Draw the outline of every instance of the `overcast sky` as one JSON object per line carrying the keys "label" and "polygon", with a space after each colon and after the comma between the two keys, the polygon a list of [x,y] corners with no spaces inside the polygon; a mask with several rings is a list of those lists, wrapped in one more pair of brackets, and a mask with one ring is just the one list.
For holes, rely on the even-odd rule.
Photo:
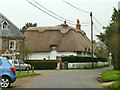
{"label": "overcast sky", "polygon": [[[46,26],[54,26],[59,25],[63,23],[62,21],[57,20],[54,18],[46,14],[30,4],[25,0],[0,0],[0,13],[1,13],[5,16],[19,28],[20,28],[25,25],[25,23],[29,22],[36,23],[37,23],[39,27]],[[75,6],[79,8],[80,9],[90,12],[93,12],[93,16],[100,22],[98,23],[93,17],[94,29],[94,39],[96,39],[95,35],[99,34],[100,32],[104,32],[101,25],[100,24],[104,25],[102,26],[107,26],[110,22],[113,11],[113,7],[118,8],[118,1],[120,0],[64,0]],[[58,15],[70,20],[74,22],[75,25],[78,18],[79,19],[81,24],[81,29],[86,32],[87,35],[90,39],[90,17],[89,13],[87,13],[77,10],[64,2],[63,0],[34,0],[36,1],[40,4],[44,6],[45,7]],[[38,5],[34,3],[36,5],[42,9],[45,10],[39,6]],[[69,25],[75,27],[75,26],[68,24]],[[30,0],[28,0],[32,2],[34,1]]]}

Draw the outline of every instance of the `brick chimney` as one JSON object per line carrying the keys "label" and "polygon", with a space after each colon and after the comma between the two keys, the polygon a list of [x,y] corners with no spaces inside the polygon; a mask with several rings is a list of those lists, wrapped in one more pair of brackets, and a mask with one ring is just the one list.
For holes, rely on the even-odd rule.
{"label": "brick chimney", "polygon": [[63,28],[67,28],[68,26],[66,23],[66,21],[64,21]]}
{"label": "brick chimney", "polygon": [[81,29],[81,25],[79,24],[79,20],[77,18],[77,21],[76,28],[80,30]]}

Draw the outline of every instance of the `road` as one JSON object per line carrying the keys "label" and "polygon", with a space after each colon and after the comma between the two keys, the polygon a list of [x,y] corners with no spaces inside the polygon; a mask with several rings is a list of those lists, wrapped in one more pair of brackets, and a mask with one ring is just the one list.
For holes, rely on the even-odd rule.
{"label": "road", "polygon": [[103,69],[86,70],[46,70],[34,71],[43,75],[31,77],[25,78],[19,80],[18,79],[14,85],[13,83],[13,88],[102,88],[101,84],[97,81],[97,76],[98,74],[107,70],[109,69],[107,68],[105,68]]}

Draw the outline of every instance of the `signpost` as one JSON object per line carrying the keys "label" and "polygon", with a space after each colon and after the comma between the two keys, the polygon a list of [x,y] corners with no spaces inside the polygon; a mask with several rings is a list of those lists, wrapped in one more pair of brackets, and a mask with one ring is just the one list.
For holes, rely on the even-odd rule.
{"label": "signpost", "polygon": [[109,53],[109,58],[110,70],[112,69],[111,64],[112,57],[112,53]]}
{"label": "signpost", "polygon": [[15,67],[14,62],[15,57],[14,50],[12,50],[12,55],[13,63],[13,67]]}

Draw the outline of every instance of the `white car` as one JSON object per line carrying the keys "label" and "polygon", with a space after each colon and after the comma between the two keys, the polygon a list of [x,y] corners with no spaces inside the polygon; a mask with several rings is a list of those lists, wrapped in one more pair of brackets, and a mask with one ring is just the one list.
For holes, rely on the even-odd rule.
{"label": "white car", "polygon": [[[14,60],[14,65],[16,70],[20,70],[19,68],[21,65],[21,70],[28,70],[27,69],[28,66],[29,70],[31,69],[31,65],[30,64],[26,64],[22,61],[17,59],[18,60]],[[9,60],[10,63],[13,67],[13,60]],[[20,65],[20,66],[19,67],[19,65]]]}

